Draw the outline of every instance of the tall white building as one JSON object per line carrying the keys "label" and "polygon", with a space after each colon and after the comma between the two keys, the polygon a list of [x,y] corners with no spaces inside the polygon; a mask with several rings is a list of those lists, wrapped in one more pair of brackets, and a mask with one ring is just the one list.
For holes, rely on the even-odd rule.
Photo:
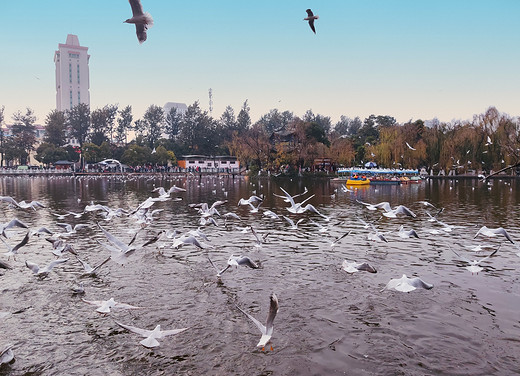
{"label": "tall white building", "polygon": [[90,106],[89,79],[89,62],[88,47],[80,46],[77,35],[68,34],[65,45],[60,43],[54,57],[56,76],[56,109],[60,111],[68,110],[74,107],[80,103],[84,103]]}

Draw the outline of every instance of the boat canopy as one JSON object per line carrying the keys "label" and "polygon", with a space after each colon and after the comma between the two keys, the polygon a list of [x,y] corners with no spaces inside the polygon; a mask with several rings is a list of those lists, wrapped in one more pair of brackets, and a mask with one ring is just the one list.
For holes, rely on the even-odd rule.
{"label": "boat canopy", "polygon": [[386,174],[401,175],[405,174],[408,175],[415,174],[419,174],[419,169],[399,169],[377,168],[373,168],[367,169],[356,167],[352,167],[350,168],[341,168],[336,171],[339,173],[364,174]]}

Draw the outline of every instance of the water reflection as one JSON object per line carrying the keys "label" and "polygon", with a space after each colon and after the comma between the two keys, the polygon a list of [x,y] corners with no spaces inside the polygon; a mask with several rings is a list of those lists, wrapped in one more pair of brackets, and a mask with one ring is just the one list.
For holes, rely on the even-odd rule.
{"label": "water reflection", "polygon": [[[17,362],[0,367],[0,373],[15,375],[28,373],[47,374],[266,374],[503,374],[518,372],[516,358],[520,350],[518,248],[505,242],[497,255],[482,265],[485,269],[477,275],[470,274],[449,248],[476,258],[463,246],[482,242],[496,246],[504,239],[473,238],[480,226],[503,227],[519,242],[519,182],[494,180],[488,185],[472,180],[439,180],[404,186],[374,186],[345,193],[329,180],[224,178],[191,176],[173,177],[145,177],[123,180],[119,176],[102,178],[40,177],[0,178],[1,195],[10,195],[19,200],[38,200],[48,207],[39,211],[13,209],[2,203],[1,222],[17,217],[35,229],[43,225],[60,232],[54,213],[79,212],[91,202],[132,210],[151,195],[153,187],[178,185],[188,190],[177,195],[183,200],[157,203],[153,206],[162,209],[156,220],[138,234],[140,244],[163,229],[191,230],[199,227],[199,215],[187,204],[228,200],[219,213],[236,212],[240,219],[203,228],[213,247],[202,251],[189,245],[175,250],[167,239],[137,252],[124,267],[111,262],[103,267],[96,278],[83,278],[89,300],[113,299],[149,309],[101,316],[69,292],[83,270],[74,257],[40,281],[24,265],[25,259],[43,265],[53,259],[51,244],[35,236],[20,251],[13,270],[2,271],[0,311],[19,312],[0,320],[0,344],[13,343]],[[106,240],[96,223],[129,242],[139,225],[134,218],[126,216],[107,221],[94,212],[77,219],[67,216],[65,223],[88,223],[91,228],[68,239],[81,256],[93,266],[109,255],[97,242]],[[266,197],[261,207],[287,216],[286,203],[272,194],[281,193],[279,186],[294,195],[307,188],[314,196],[310,202],[331,221],[307,213],[296,231],[283,220],[273,220],[237,206],[238,199],[255,194]],[[356,199],[366,202],[388,201],[394,206],[401,203],[413,209],[418,218],[384,218],[374,223],[390,243],[372,242],[357,217],[375,221],[380,215],[356,203]],[[275,291],[281,306],[274,324],[273,352],[260,352],[255,346],[258,340],[257,328],[234,307],[236,303],[262,321],[267,315],[268,294]],[[118,327],[113,320],[152,330],[157,323],[166,328],[190,326],[189,330],[177,336],[165,338],[157,349],[148,350],[139,345],[136,336]],[[414,274],[435,285],[432,290],[407,293],[380,291],[391,278]],[[224,265],[230,254],[249,256],[262,266],[258,270],[242,268],[225,272],[220,283],[207,259],[208,253],[216,264]],[[447,233],[436,223],[427,221],[426,208],[416,202],[423,199],[445,209],[440,218],[446,224],[464,226]],[[379,272],[347,274],[340,269],[343,259],[371,262]],[[258,248],[251,233],[242,233],[235,227],[252,225],[268,241]],[[401,224],[418,232],[420,239],[402,239],[396,234]],[[24,236],[24,231],[12,231],[8,244],[14,244]],[[350,229],[352,233],[332,249],[330,242]],[[321,233],[311,219],[329,229]]]}

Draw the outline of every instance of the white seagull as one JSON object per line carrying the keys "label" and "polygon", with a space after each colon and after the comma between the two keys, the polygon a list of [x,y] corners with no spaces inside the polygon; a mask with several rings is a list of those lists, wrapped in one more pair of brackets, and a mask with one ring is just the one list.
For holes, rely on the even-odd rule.
{"label": "white seagull", "polygon": [[372,273],[377,273],[377,271],[374,267],[369,264],[365,262],[363,263],[349,262],[345,259],[342,264],[342,269],[347,272],[352,274],[353,273],[361,271],[366,271]]}
{"label": "white seagull", "polygon": [[138,307],[123,303],[116,302],[113,297],[106,301],[90,301],[83,299],[81,300],[86,303],[97,306],[96,312],[105,314],[111,312],[111,309],[142,309],[142,307]]}
{"label": "white seagull", "polygon": [[158,346],[161,344],[156,340],[163,338],[167,336],[179,334],[189,328],[176,329],[168,330],[161,330],[161,326],[157,325],[153,330],[148,330],[122,324],[116,321],[116,324],[132,332],[140,335],[146,338],[139,343],[148,348],[153,348]]}
{"label": "white seagull", "polygon": [[391,279],[387,284],[381,291],[388,289],[394,289],[397,291],[405,292],[409,292],[414,290],[418,288],[429,289],[427,290],[434,288],[433,284],[429,284],[418,277],[412,278],[408,278],[404,273],[401,278],[397,279]]}
{"label": "white seagull", "polygon": [[143,10],[142,5],[140,0],[129,0],[133,14],[132,18],[125,20],[124,23],[131,23],[135,24],[136,29],[136,33],[139,43],[143,43],[147,38],[147,28],[153,26],[153,19],[149,13],[144,13]]}
{"label": "white seagull", "polygon": [[478,231],[474,238],[475,238],[480,234],[490,237],[494,237],[497,235],[502,235],[509,241],[513,244],[515,243],[505,229],[501,227],[494,229],[489,228],[485,226],[482,226]]}
{"label": "white seagull", "polygon": [[124,264],[127,260],[127,258],[135,252],[136,248],[131,245],[137,233],[132,240],[129,245],[126,244],[101,227],[98,222],[98,226],[105,235],[110,244],[100,243],[99,241],[97,242],[103,246],[111,252],[111,259],[119,263]]}
{"label": "white seagull", "polygon": [[316,34],[316,31],[314,25],[314,21],[320,17],[318,15],[314,15],[311,9],[308,9],[306,10],[308,17],[304,18],[305,21],[308,21],[310,27],[312,31]]}
{"label": "white seagull", "polygon": [[[266,324],[265,326],[252,316],[243,310],[237,305],[237,308],[249,318],[258,328],[261,331],[262,335],[259,342],[256,346],[262,348],[262,351],[264,351],[265,345],[270,342],[271,337],[273,333],[273,322],[278,311],[279,307],[278,300],[275,294],[273,292],[270,297],[270,306]],[[271,351],[273,350],[271,345]]]}
{"label": "white seagull", "polygon": [[36,275],[40,277],[46,277],[49,273],[55,266],[65,262],[69,260],[68,258],[66,259],[58,259],[53,261],[43,268],[40,268],[37,264],[27,261],[25,261],[26,266]]}
{"label": "white seagull", "polygon": [[217,272],[217,276],[219,279],[221,275],[227,270],[231,267],[234,266],[236,269],[240,265],[246,266],[253,269],[258,269],[259,267],[255,262],[248,257],[246,256],[239,256],[239,257],[231,255],[228,260],[227,262],[227,266],[223,269],[219,271],[219,270],[213,262],[208,255],[208,259]]}
{"label": "white seagull", "polygon": [[484,269],[479,264],[483,261],[487,260],[491,257],[495,255],[498,251],[502,245],[498,245],[500,246],[493,252],[489,255],[485,257],[478,260],[470,260],[466,258],[461,256],[450,247],[452,251],[460,260],[470,264],[465,268],[473,274],[478,273]]}
{"label": "white seagull", "polygon": [[0,365],[5,364],[12,362],[14,358],[14,354],[12,350],[13,345],[9,344],[0,349]]}

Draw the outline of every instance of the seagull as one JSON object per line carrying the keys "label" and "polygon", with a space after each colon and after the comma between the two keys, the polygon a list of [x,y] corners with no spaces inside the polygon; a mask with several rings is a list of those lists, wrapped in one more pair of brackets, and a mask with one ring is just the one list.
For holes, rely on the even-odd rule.
{"label": "seagull", "polygon": [[398,291],[405,292],[409,292],[414,290],[418,288],[429,289],[427,290],[434,288],[433,284],[429,284],[418,277],[412,278],[408,278],[404,273],[401,278],[397,279],[391,279],[387,284],[381,291],[388,289],[394,289]]}
{"label": "seagull", "polygon": [[319,17],[317,14],[315,17],[311,9],[308,9],[306,10],[308,17],[304,18],[305,21],[308,21],[310,27],[312,31],[316,34],[315,28],[314,25],[314,20],[318,19]]}
{"label": "seagull", "polygon": [[228,260],[227,262],[227,266],[223,269],[220,272],[208,255],[208,259],[213,267],[217,270],[217,276],[219,279],[221,275],[228,269],[234,265],[236,269],[240,265],[246,266],[253,269],[258,269],[259,267],[256,263],[246,256],[239,256],[239,257],[231,255]]}
{"label": "seagull", "polygon": [[408,148],[411,150],[415,151],[416,149],[411,146],[408,142],[405,142]]}
{"label": "seagull", "polygon": [[137,232],[132,240],[129,245],[126,244],[121,241],[104,229],[98,223],[98,227],[100,228],[107,238],[107,240],[112,244],[106,244],[97,242],[106,248],[112,253],[111,258],[114,261],[118,262],[122,264],[126,262],[126,259],[136,251],[136,248],[131,246],[131,245],[134,240]]}
{"label": "seagull", "polygon": [[43,278],[47,276],[49,273],[55,266],[65,262],[69,260],[68,258],[64,259],[58,259],[53,261],[43,268],[40,268],[37,264],[27,261],[25,261],[26,266],[36,275]]}
{"label": "seagull", "polygon": [[73,296],[74,295],[81,295],[85,294],[84,284],[82,281],[77,285],[75,285],[75,286],[71,288]]}
{"label": "seagull", "polygon": [[349,262],[345,259],[342,264],[342,269],[347,272],[352,274],[353,273],[360,271],[366,271],[372,273],[377,273],[377,270],[369,264],[365,262],[363,263]]}
{"label": "seagull", "polygon": [[424,205],[426,207],[431,207],[435,209],[436,209],[438,208],[429,202],[427,201],[417,201],[417,203]]}
{"label": "seagull", "polygon": [[466,258],[461,256],[450,247],[452,251],[460,260],[470,264],[465,268],[473,274],[482,271],[483,269],[479,264],[483,261],[484,261],[495,255],[498,251],[502,245],[498,245],[500,246],[493,252],[489,255],[479,260],[470,260]]}
{"label": "seagull", "polygon": [[126,325],[120,323],[116,321],[116,324],[132,332],[140,335],[146,338],[139,343],[148,348],[153,348],[158,346],[161,344],[156,340],[167,336],[179,334],[189,328],[176,329],[168,330],[161,330],[161,326],[157,325],[153,330],[148,330]]}
{"label": "seagull", "polygon": [[183,235],[178,238],[175,239],[174,242],[172,246],[173,248],[177,248],[185,244],[191,244],[201,249],[202,249],[206,248],[192,235]]}
{"label": "seagull", "polygon": [[93,305],[97,306],[96,312],[101,313],[110,313],[111,309],[115,309],[119,308],[124,309],[142,309],[142,307],[138,307],[123,303],[116,302],[113,298],[108,299],[110,300],[104,301],[87,301],[89,300],[82,299],[83,302]]}
{"label": "seagull", "polygon": [[288,222],[291,227],[291,229],[295,229],[294,230],[298,229],[298,225],[304,220],[303,218],[299,219],[296,223],[290,218],[283,215],[281,216]]}
{"label": "seagull", "polygon": [[413,238],[411,237],[419,238],[419,237],[415,230],[412,229],[407,231],[405,230],[403,225],[401,225],[398,233],[399,237],[404,238]]}
{"label": "seagull", "polygon": [[7,246],[8,250],[9,251],[4,254],[8,256],[8,261],[11,256],[13,256],[14,261],[18,250],[22,247],[26,245],[29,240],[30,236],[30,231],[28,231],[25,236],[20,243],[19,242],[16,246],[12,247],[8,244],[0,237],[0,240]]}
{"label": "seagull", "polygon": [[20,221],[16,218],[15,218],[10,221],[6,223],[0,224],[0,232],[5,238],[9,238],[8,237],[5,232],[5,231],[14,227],[24,228],[27,229],[28,227],[27,225]]}
{"label": "seagull", "polygon": [[55,223],[59,226],[65,229],[67,235],[74,234],[79,230],[90,227],[86,224],[76,224],[73,228],[72,225],[64,223]]}
{"label": "seagull", "polygon": [[18,203],[18,207],[25,209],[31,208],[36,211],[39,208],[45,208],[45,206],[39,202],[34,200],[29,203],[24,202],[26,201],[21,201]]}
{"label": "seagull", "polygon": [[267,237],[269,234],[266,234],[261,237],[263,238],[260,238],[260,237],[253,227],[251,226],[250,228],[256,240],[256,245],[257,247],[261,247],[261,244],[265,243],[265,241]]}
{"label": "seagull", "polygon": [[[256,346],[262,348],[262,351],[264,351],[265,345],[270,342],[271,337],[273,333],[273,322],[278,311],[279,307],[278,300],[275,294],[273,292],[270,297],[270,306],[266,324],[265,326],[256,319],[243,310],[237,305],[236,307],[243,313],[252,321],[253,321],[260,331],[261,331],[262,335],[259,342]],[[271,345],[271,351],[273,350]]]}
{"label": "seagull", "polygon": [[331,248],[334,248],[339,242],[341,240],[347,236],[353,231],[351,230],[338,237],[331,242]]}
{"label": "seagull", "polygon": [[99,268],[109,261],[111,257],[106,258],[106,259],[94,267],[92,267],[86,262],[82,260],[78,257],[76,257],[78,261],[82,264],[84,270],[83,275],[86,276],[91,276],[95,275]]}
{"label": "seagull", "polygon": [[133,15],[132,18],[125,20],[124,23],[131,23],[135,24],[136,29],[136,33],[139,43],[143,43],[147,38],[147,29],[153,25],[153,19],[149,13],[144,13],[143,10],[142,5],[140,0],[129,0],[132,10]]}
{"label": "seagull", "polygon": [[478,231],[474,238],[475,238],[480,234],[490,237],[493,237],[497,235],[502,235],[509,241],[513,244],[514,244],[514,242],[511,238],[510,236],[505,229],[501,227],[494,229],[489,228],[485,226],[482,226]]}
{"label": "seagull", "polygon": [[398,213],[399,214],[404,214],[413,218],[417,217],[416,216],[412,211],[405,206],[403,205],[399,205],[398,207],[392,210],[383,213],[383,215],[389,218],[396,218]]}
{"label": "seagull", "polygon": [[0,366],[3,364],[7,364],[13,361],[14,358],[14,354],[12,350],[13,345],[9,344],[0,349]]}
{"label": "seagull", "polygon": [[360,203],[364,205],[365,205],[368,210],[374,211],[378,209],[382,209],[387,212],[391,211],[392,210],[390,205],[388,201],[387,203],[386,201],[376,204],[372,204],[363,202],[359,200],[356,200],[356,202]]}

